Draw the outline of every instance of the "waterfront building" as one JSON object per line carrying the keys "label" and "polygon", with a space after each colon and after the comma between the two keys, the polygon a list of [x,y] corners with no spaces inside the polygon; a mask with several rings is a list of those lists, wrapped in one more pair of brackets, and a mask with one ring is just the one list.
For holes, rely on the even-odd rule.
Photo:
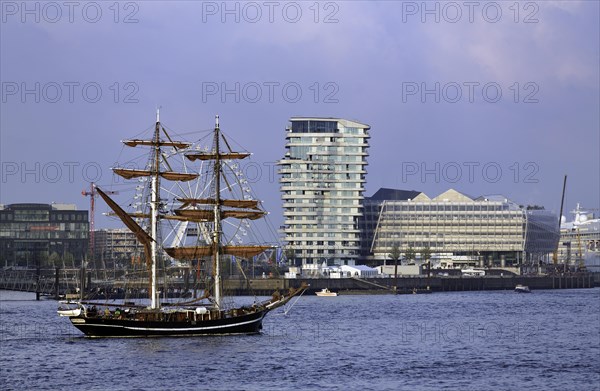
{"label": "waterfront building", "polygon": [[402,190],[385,188],[381,188],[370,197],[365,197],[363,202],[363,214],[359,220],[359,228],[361,232],[361,240],[360,257],[361,263],[369,264],[373,263],[372,249],[373,236],[375,232],[379,218],[382,204],[386,201],[404,201],[417,197],[421,192],[413,190]]}
{"label": "waterfront building", "polygon": [[527,264],[537,265],[541,261],[547,262],[558,242],[558,221],[555,214],[537,207],[527,207],[521,206],[500,195],[472,197],[451,189],[431,199],[423,192],[412,198],[406,194],[406,199],[376,200],[380,205],[375,231],[364,231],[366,244],[371,238],[371,247],[367,250],[377,262],[382,263],[391,259],[389,255],[396,244],[403,255],[411,247],[416,253],[415,262],[422,262],[419,253],[428,247],[432,255],[431,259],[434,265],[443,268],[474,266],[493,266],[506,267]]}
{"label": "waterfront building", "polygon": [[88,250],[89,233],[88,210],[78,210],[75,204],[55,204],[21,203],[22,204],[0,205],[0,265],[6,267],[10,266],[25,267],[40,267],[61,266],[72,267],[80,264],[85,257]]}
{"label": "waterfront building", "polygon": [[145,262],[142,258],[143,251],[134,233],[128,229],[101,229],[95,231],[95,260],[99,261],[103,269]]}
{"label": "waterfront building", "polygon": [[288,248],[292,252],[294,263],[305,269],[315,268],[324,262],[329,265],[354,265],[359,257],[360,247],[360,230],[358,224],[359,219],[362,215],[362,205],[365,182],[369,133],[370,126],[358,122],[336,118],[292,117],[286,132],[286,155],[279,163],[279,170],[285,222],[282,231]]}

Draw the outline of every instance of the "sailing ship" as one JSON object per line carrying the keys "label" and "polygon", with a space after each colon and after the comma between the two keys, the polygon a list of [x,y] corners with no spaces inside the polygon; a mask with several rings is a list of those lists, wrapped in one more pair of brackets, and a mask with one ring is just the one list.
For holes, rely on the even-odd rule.
{"label": "sailing ship", "polygon": [[570,211],[574,216],[573,221],[567,222],[565,217],[561,217],[559,252],[560,257],[564,263],[578,266],[581,271],[584,267],[588,272],[600,272],[600,219],[594,215],[593,211],[598,209],[589,209],[581,207],[578,202],[574,211]]}
{"label": "sailing ship", "polygon": [[[161,123],[158,110],[152,139],[134,139],[122,141],[128,147],[150,147],[150,154],[145,169],[113,168],[114,173],[128,180],[137,179],[149,183],[149,207],[142,211],[128,213],[103,190],[96,186],[97,192],[128,229],[132,231],[143,248],[149,271],[149,305],[127,301],[119,305],[82,300],[76,302],[76,308],[59,308],[59,315],[67,317],[75,327],[89,337],[170,336],[186,336],[220,334],[246,334],[259,333],[265,316],[271,311],[286,304],[294,297],[299,298],[308,286],[292,287],[285,294],[275,291],[270,299],[261,301],[255,300],[252,305],[237,306],[224,300],[221,262],[226,256],[247,259],[273,248],[268,245],[239,244],[224,240],[223,220],[227,219],[254,220],[266,217],[259,201],[251,199],[232,199],[221,196],[233,186],[224,175],[224,167],[230,167],[231,162],[246,158],[251,153],[234,151],[220,129],[218,115],[212,137],[212,149],[203,151],[192,143],[181,141],[174,141]],[[159,260],[166,258],[179,261],[210,264],[210,285],[204,287],[202,296],[175,303],[165,301],[161,303],[159,281],[165,279],[159,275]],[[182,183],[200,180],[204,175],[207,182],[203,186],[210,189],[208,197],[177,197],[170,210],[165,208],[161,192],[161,180],[171,181],[178,184],[176,188],[183,189]],[[197,224],[197,240],[190,245],[169,246],[162,238],[161,223],[166,221],[182,225],[176,236],[185,236],[186,224],[191,223]],[[210,163],[203,176],[200,170],[175,171],[166,156],[182,156],[182,161]]]}

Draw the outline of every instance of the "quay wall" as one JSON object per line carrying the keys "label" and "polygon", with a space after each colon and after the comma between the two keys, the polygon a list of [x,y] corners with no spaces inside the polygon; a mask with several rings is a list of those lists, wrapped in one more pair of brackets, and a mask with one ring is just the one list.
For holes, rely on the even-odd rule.
{"label": "quay wall", "polygon": [[[517,284],[528,285],[532,290],[547,289],[571,289],[600,287],[600,273],[578,273],[537,276],[499,275],[488,275],[479,277],[451,276],[401,276],[396,281],[393,277],[364,279],[356,278],[298,278],[294,279],[274,278],[258,278],[247,281],[243,279],[223,279],[225,290],[237,295],[270,295],[276,290],[283,291],[300,286],[304,283],[309,285],[309,293],[311,294],[324,288],[343,294],[359,294],[412,293],[464,291],[493,290],[513,290]],[[49,273],[37,275],[29,271],[12,271],[0,273],[0,289],[35,292],[39,294],[57,297],[74,291],[75,287],[80,285],[81,280],[75,272],[68,278],[64,278],[57,272],[53,275]],[[87,271],[85,281],[85,292],[106,292],[108,297],[123,295],[126,289],[143,297],[147,296],[148,281],[142,280],[126,283],[121,280],[104,279],[100,280],[92,278],[91,273]],[[194,288],[192,281],[181,280],[169,282],[168,297],[178,297]],[[397,290],[393,289],[396,284]]]}
{"label": "quay wall", "polygon": [[[591,288],[598,286],[599,278],[590,274],[546,276],[494,276],[472,277],[453,276],[433,277],[419,276],[397,278],[397,293],[410,293],[430,290],[434,292],[496,290],[513,290],[517,284],[528,285],[531,290],[550,289],[568,289]],[[376,294],[393,293],[394,278],[373,278],[367,279],[345,278],[341,279],[319,278],[300,278],[294,279],[268,278],[250,280],[251,291],[247,283],[235,280],[224,280],[225,288],[230,290],[239,295],[245,295],[254,293],[258,295],[269,295],[276,289],[285,290],[291,287],[299,287],[303,282],[309,285],[309,294],[325,288],[341,293],[371,293]]]}

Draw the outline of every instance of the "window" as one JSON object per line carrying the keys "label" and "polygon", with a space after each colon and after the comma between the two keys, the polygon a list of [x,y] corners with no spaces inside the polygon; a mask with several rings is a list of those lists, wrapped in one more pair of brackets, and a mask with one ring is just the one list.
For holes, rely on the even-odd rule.
{"label": "window", "polygon": [[310,120],[305,120],[303,121],[292,121],[292,132],[297,133],[337,133],[337,121]]}

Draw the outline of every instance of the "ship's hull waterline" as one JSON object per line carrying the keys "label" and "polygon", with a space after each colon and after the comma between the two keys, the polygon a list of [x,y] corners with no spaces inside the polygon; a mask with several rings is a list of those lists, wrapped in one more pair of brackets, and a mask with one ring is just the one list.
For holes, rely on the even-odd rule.
{"label": "ship's hull waterline", "polygon": [[246,334],[258,334],[262,328],[262,321],[268,310],[263,310],[250,314],[220,319],[197,321],[190,320],[176,321],[141,321],[133,319],[114,319],[99,317],[86,317],[82,316],[69,318],[73,325],[88,337],[167,337],[190,336],[219,335]]}

